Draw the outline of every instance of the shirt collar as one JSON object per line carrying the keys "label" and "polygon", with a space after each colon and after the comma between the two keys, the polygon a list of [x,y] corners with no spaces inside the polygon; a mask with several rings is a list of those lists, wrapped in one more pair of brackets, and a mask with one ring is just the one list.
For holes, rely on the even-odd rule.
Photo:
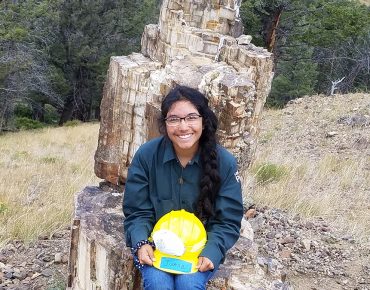
{"label": "shirt collar", "polygon": [[[165,137],[164,147],[165,146],[164,152],[163,163],[165,163],[169,161],[174,159],[177,160],[177,157],[174,150],[172,142],[170,141],[168,137]],[[200,164],[200,150],[198,150],[196,154],[192,160],[188,162],[191,166],[192,165],[196,162],[199,166]]]}

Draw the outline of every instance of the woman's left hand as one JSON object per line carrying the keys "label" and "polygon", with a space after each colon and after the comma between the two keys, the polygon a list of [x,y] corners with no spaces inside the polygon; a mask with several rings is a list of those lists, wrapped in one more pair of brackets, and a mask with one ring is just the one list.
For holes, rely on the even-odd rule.
{"label": "woman's left hand", "polygon": [[196,267],[200,272],[204,272],[209,270],[213,270],[214,268],[214,266],[211,260],[206,257],[201,257],[203,256],[199,257],[197,266]]}

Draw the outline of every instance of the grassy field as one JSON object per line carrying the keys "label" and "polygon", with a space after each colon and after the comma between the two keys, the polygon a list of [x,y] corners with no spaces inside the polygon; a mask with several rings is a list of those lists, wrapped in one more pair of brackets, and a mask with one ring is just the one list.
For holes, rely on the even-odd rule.
{"label": "grassy field", "polygon": [[[338,120],[359,116],[369,119],[370,113],[370,94],[358,94],[338,95],[334,97],[316,96],[305,97],[290,105],[282,110],[265,110],[259,141],[257,148],[256,160],[247,176],[245,192],[253,192],[253,198],[257,204],[280,208],[309,217],[322,217],[336,228],[343,231],[344,235],[352,235],[370,245],[370,142],[370,125],[352,125],[341,124]],[[334,132],[332,137],[328,137],[328,132]]]}
{"label": "grassy field", "polygon": [[[323,217],[335,226],[366,241],[370,235],[370,189],[369,156],[365,150],[352,150],[349,144],[349,150],[338,153],[331,146],[332,139],[324,138],[325,133],[320,131],[311,131],[322,128],[325,121],[335,124],[339,115],[344,114],[347,107],[342,104],[350,103],[359,108],[369,103],[363,95],[359,105],[361,95],[345,96],[337,102],[327,98],[327,103],[319,105],[328,109],[308,112],[305,105],[285,110],[266,110],[255,162],[250,171],[243,174],[245,178],[245,193],[251,196],[257,204],[280,208],[309,217]],[[9,239],[31,240],[45,234],[51,234],[60,228],[69,225],[73,214],[74,194],[88,185],[97,185],[100,180],[93,173],[94,164],[93,157],[96,149],[99,124],[91,123],[72,127],[51,128],[0,135],[0,225],[0,245]],[[367,134],[364,128],[344,128],[335,128],[347,137],[351,134]],[[311,98],[307,107],[315,107],[322,99]],[[287,110],[294,110],[294,114],[287,114]]]}
{"label": "grassy field", "polygon": [[31,240],[40,235],[48,235],[62,227],[69,225],[72,217],[74,194],[87,185],[98,184],[98,180],[95,176],[93,170],[93,158],[97,145],[97,138],[99,125],[90,123],[72,127],[51,128],[0,135],[0,225],[0,245],[9,239]]}

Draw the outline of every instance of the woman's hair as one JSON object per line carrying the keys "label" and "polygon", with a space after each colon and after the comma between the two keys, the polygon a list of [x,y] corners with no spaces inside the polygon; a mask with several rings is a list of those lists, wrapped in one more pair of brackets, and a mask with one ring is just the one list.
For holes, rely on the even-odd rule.
{"label": "woman's hair", "polygon": [[176,102],[182,100],[186,100],[192,103],[197,109],[203,120],[203,131],[199,140],[200,148],[200,153],[202,169],[202,175],[200,181],[200,195],[197,203],[196,214],[200,219],[206,219],[214,215],[214,210],[213,210],[215,199],[220,187],[220,177],[218,169],[217,153],[216,144],[217,146],[216,133],[218,125],[218,121],[216,116],[212,110],[208,107],[208,99],[201,93],[195,89],[184,86],[177,86],[162,100],[161,111],[161,116],[159,119],[159,129],[162,134],[167,134],[166,130],[165,119],[172,105]]}

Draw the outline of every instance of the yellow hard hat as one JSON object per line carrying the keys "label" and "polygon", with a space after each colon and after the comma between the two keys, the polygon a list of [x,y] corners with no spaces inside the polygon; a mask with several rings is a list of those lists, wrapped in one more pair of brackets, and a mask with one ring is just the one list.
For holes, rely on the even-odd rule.
{"label": "yellow hard hat", "polygon": [[153,266],[164,271],[177,274],[185,274],[198,272],[196,266],[198,262],[198,257],[205,245],[207,240],[205,228],[200,220],[195,215],[184,210],[179,210],[177,211],[172,211],[161,217],[155,225],[151,235],[151,240],[153,240],[156,246],[154,253],[155,261],[153,262]]}

